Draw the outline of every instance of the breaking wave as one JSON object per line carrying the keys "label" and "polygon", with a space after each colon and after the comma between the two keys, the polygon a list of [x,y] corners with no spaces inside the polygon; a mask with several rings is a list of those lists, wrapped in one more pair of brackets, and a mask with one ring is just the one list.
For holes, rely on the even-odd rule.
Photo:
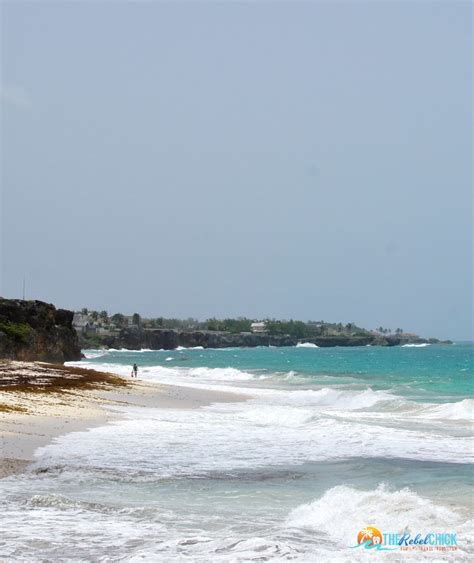
{"label": "breaking wave", "polygon": [[[460,513],[422,497],[408,488],[393,491],[381,483],[377,488],[370,490],[360,490],[344,485],[337,486],[327,490],[321,498],[308,504],[304,504],[292,510],[285,523],[289,527],[309,531],[323,533],[337,545],[346,547],[355,543],[357,532],[369,524],[374,525],[384,532],[416,534],[420,532],[447,531],[456,531],[464,547],[472,540],[473,521],[466,521],[466,514]],[[462,553],[466,557],[466,552],[460,550],[451,554],[456,561]],[[394,556],[399,557],[400,553],[395,552]],[[417,557],[423,553],[416,553]],[[432,558],[433,554],[427,554]]]}

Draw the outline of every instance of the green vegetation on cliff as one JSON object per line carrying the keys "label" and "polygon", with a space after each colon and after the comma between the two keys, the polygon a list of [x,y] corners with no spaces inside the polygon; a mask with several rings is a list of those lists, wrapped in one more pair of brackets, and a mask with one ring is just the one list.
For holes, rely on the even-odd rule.
{"label": "green vegetation on cliff", "polygon": [[[140,327],[144,329],[161,329],[185,331],[207,331],[226,332],[234,334],[252,332],[252,324],[258,320],[245,317],[229,318],[220,319],[213,317],[203,321],[193,318],[182,319],[161,317],[151,318],[142,318],[138,313],[128,316],[121,313],[115,313],[109,317],[106,311],[89,311],[85,307],[81,313],[87,314],[91,325],[87,334],[91,339],[90,345],[94,344],[94,329],[100,329],[110,331],[116,331],[133,326]],[[258,321],[265,323],[264,333],[271,336],[289,336],[297,339],[324,337],[366,337],[370,335],[390,335],[393,331],[381,327],[373,331],[368,330],[351,323],[333,323],[322,321],[283,320],[266,318]],[[401,335],[403,329],[397,329],[394,334]]]}
{"label": "green vegetation on cliff", "polygon": [[0,298],[0,358],[27,361],[49,361],[60,362],[81,359],[81,354],[77,335],[72,325],[73,312],[62,309],[56,309],[53,305],[39,301],[13,300]]}
{"label": "green vegetation on cliff", "polygon": [[18,342],[27,343],[31,332],[31,328],[28,324],[24,323],[15,323],[7,321],[8,322],[0,323],[0,331],[7,335],[7,337],[11,338]]}
{"label": "green vegetation on cliff", "polygon": [[368,330],[353,323],[331,323],[323,320],[313,321],[266,319],[252,319],[244,317],[218,319],[213,317],[203,321],[192,318],[183,319],[159,317],[153,318],[142,318],[138,313],[128,316],[118,312],[110,316],[106,311],[96,312],[83,309],[81,313],[77,313],[77,329],[83,348],[96,348],[102,345],[114,348],[131,348],[172,349],[178,346],[228,347],[237,346],[291,346],[303,342],[311,343],[321,347],[328,346],[362,346],[369,345],[392,346],[410,343],[439,342],[435,339],[431,340],[422,339],[416,334],[405,333],[399,327],[394,331],[383,327],[373,330]]}

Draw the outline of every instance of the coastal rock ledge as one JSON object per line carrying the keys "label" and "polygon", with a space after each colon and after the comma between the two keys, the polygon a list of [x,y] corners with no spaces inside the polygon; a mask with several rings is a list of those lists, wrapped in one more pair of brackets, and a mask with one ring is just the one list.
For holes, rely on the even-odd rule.
{"label": "coastal rock ledge", "polygon": [[[212,331],[200,330],[187,331],[172,329],[144,329],[140,327],[130,327],[122,329],[117,335],[100,337],[100,347],[135,350],[145,349],[158,350],[162,349],[169,350],[175,349],[180,346],[187,347],[193,347],[214,348],[272,346],[276,347],[293,346],[304,343],[322,347],[333,347],[340,346],[344,347],[363,346],[397,346],[409,343],[416,344],[430,344],[441,343],[436,339],[424,339],[417,336],[411,337],[391,335],[387,336],[369,334],[362,336],[352,335],[342,335],[324,336],[300,339],[287,335],[277,335],[245,333],[233,333],[222,331]],[[86,348],[88,344],[84,342],[82,347]],[[442,343],[450,343],[449,340]]]}
{"label": "coastal rock ledge", "polygon": [[77,360],[81,359],[81,352],[76,332],[72,326],[73,312],[62,309],[57,309],[51,304],[36,300],[30,301],[4,299],[0,298],[0,358],[5,359],[28,361],[60,362]]}

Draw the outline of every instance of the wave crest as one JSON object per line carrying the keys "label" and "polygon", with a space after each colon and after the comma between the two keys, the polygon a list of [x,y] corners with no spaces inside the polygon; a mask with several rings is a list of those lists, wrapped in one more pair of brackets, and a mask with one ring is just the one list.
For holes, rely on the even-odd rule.
{"label": "wave crest", "polygon": [[470,523],[466,523],[463,516],[444,506],[438,505],[407,488],[391,492],[384,484],[380,484],[375,490],[360,490],[344,485],[334,487],[326,491],[322,497],[311,503],[302,505],[292,510],[286,521],[286,526],[313,531],[322,531],[334,541],[349,545],[355,541],[357,531],[369,524],[375,525],[383,531],[417,533],[424,530],[456,530],[466,541],[466,534],[470,532]]}

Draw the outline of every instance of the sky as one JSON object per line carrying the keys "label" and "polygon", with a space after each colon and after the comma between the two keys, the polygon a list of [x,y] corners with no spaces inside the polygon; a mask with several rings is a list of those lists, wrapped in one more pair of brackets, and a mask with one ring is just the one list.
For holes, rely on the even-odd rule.
{"label": "sky", "polygon": [[445,338],[472,339],[472,10],[470,2],[382,2],[119,2],[1,2],[2,194],[0,296],[19,298],[26,278],[26,298],[46,300],[58,306],[171,317],[246,316],[356,323],[369,329],[381,326]]}

